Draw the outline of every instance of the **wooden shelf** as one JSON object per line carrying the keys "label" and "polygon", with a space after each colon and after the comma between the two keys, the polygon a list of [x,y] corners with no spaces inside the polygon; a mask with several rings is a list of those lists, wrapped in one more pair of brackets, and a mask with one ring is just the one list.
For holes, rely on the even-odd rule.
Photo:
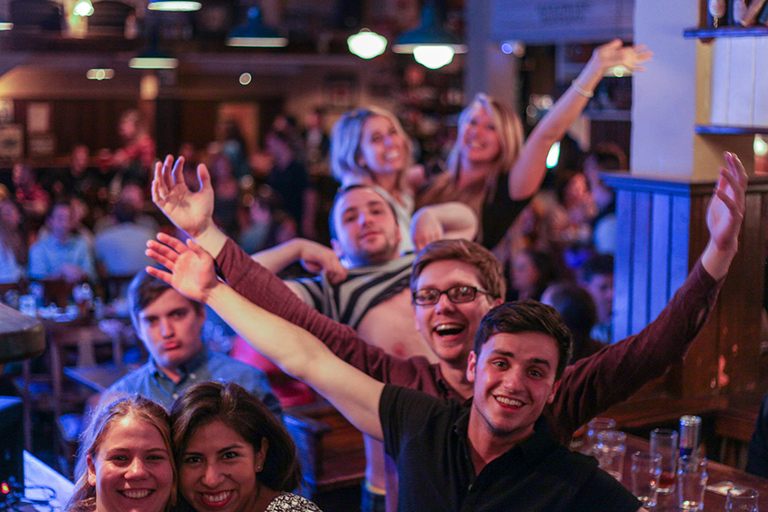
{"label": "wooden shelf", "polygon": [[695,133],[699,134],[722,135],[745,135],[768,134],[768,127],[746,127],[734,126],[712,125],[696,125],[695,129]]}
{"label": "wooden shelf", "polygon": [[768,26],[758,25],[748,27],[736,26],[732,26],[720,28],[689,28],[684,30],[684,37],[689,38],[710,39],[720,37],[736,37],[759,36],[768,36]]}

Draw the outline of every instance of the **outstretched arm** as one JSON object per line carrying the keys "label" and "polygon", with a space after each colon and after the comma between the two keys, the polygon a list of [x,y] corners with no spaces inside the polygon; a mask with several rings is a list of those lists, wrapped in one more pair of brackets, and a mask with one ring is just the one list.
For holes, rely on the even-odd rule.
{"label": "outstretched arm", "polygon": [[227,240],[226,235],[218,229],[213,221],[214,195],[209,172],[204,164],[198,165],[197,171],[200,188],[198,192],[191,192],[185,183],[183,175],[184,157],[179,157],[175,163],[172,155],[168,155],[163,162],[156,163],[151,189],[153,201],[174,225],[185,232],[207,251],[214,255],[218,255]]}
{"label": "outstretched arm", "polygon": [[690,345],[706,322],[715,302],[724,277],[735,254],[744,212],[747,176],[737,157],[730,152],[725,155],[728,171],[723,169],[708,210],[707,223],[710,233],[710,241],[701,258],[684,283],[656,319],[639,333],[606,347],[599,352],[568,367],[563,375],[553,406],[545,411],[550,425],[561,442],[567,442],[577,427],[615,405],[626,400],[649,381],[664,374],[669,367],[682,361]]}
{"label": "outstretched arm", "polygon": [[706,270],[714,279],[719,280],[725,276],[738,249],[738,237],[745,211],[745,194],[748,178],[743,166],[738,157],[730,152],[724,152],[727,169],[721,168],[719,178],[707,212],[707,224],[710,234],[708,243],[701,257],[702,264]]}
{"label": "outstretched arm", "polygon": [[621,65],[632,71],[643,70],[642,64],[651,59],[652,53],[642,45],[625,47],[620,40],[616,40],[596,48],[584,69],[534,129],[525,143],[519,157],[510,172],[508,184],[510,198],[514,200],[526,199],[534,194],[540,187],[546,171],[546,157],[552,145],[561,139],[586,106],[589,99],[606,71],[615,66]]}
{"label": "outstretched arm", "polygon": [[448,202],[422,207],[414,214],[411,223],[411,236],[417,252],[433,241],[444,239],[460,239],[473,240],[477,234],[478,222],[477,216],[469,206],[458,202]]}
{"label": "outstretched arm", "polygon": [[324,272],[332,285],[342,282],[347,277],[347,269],[343,267],[338,257],[333,250],[316,242],[299,238],[295,238],[271,248],[254,254],[252,259],[274,273],[279,272],[292,263],[299,261],[309,272],[318,273]]}
{"label": "outstretched arm", "polygon": [[186,246],[179,242],[161,253],[148,249],[148,255],[164,265],[169,271],[148,267],[146,272],[167,282],[188,298],[208,305],[258,351],[279,366],[287,373],[307,383],[326,398],[360,430],[379,440],[383,438],[378,408],[384,385],[337,358],[322,342],[306,331],[254,305],[216,277],[212,257],[193,241],[188,241]]}

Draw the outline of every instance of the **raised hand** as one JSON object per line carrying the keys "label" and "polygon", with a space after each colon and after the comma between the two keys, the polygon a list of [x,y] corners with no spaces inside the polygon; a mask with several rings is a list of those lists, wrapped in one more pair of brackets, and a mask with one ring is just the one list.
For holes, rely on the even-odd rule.
{"label": "raised hand", "polygon": [[209,172],[204,164],[200,164],[197,169],[198,179],[200,183],[200,191],[192,193],[186,185],[183,177],[184,157],[179,157],[175,163],[172,155],[168,155],[164,161],[156,164],[151,188],[152,200],[175,225],[196,239],[211,228],[215,228],[213,220],[214,195]]}
{"label": "raised hand", "polygon": [[179,240],[163,233],[158,233],[158,239],[161,243],[151,240],[147,242],[147,255],[168,269],[168,271],[153,267],[145,268],[149,274],[166,282],[189,299],[205,303],[211,291],[219,282],[216,276],[213,259],[210,254],[191,240],[188,240],[186,245]]}
{"label": "raised hand", "polygon": [[335,285],[345,280],[347,276],[347,269],[343,267],[336,253],[331,249],[315,242],[309,241],[304,241],[307,243],[302,244],[299,255],[302,266],[308,271],[317,274],[324,272],[329,282]]}
{"label": "raised hand", "polygon": [[419,251],[431,242],[443,239],[445,235],[443,226],[433,213],[432,211],[426,208],[422,208],[413,215],[411,222],[411,238],[416,251]]}
{"label": "raised hand", "polygon": [[748,178],[743,166],[739,159],[734,153],[724,152],[727,169],[721,168],[719,178],[707,212],[707,225],[713,243],[717,245],[720,250],[736,250],[738,246],[738,236],[745,212],[745,194]]}
{"label": "raised hand", "polygon": [[616,39],[595,49],[588,65],[594,61],[598,65],[604,70],[608,69],[615,66],[621,65],[632,71],[642,70],[646,69],[641,64],[651,60],[652,56],[652,52],[643,45],[624,46],[621,40]]}

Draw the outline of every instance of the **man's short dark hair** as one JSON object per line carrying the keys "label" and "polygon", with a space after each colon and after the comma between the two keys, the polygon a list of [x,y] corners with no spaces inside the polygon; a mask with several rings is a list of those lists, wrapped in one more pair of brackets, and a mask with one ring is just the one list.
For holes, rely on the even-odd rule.
{"label": "man's short dark hair", "polygon": [[344,196],[351,191],[361,189],[367,189],[372,191],[381,197],[384,202],[388,205],[393,215],[396,224],[398,224],[398,219],[394,207],[389,200],[388,200],[372,187],[364,184],[354,184],[341,188],[337,191],[329,217],[329,226],[331,239],[338,239],[338,231],[335,225],[335,213],[337,205]]}
{"label": "man's short dark hair", "polygon": [[614,272],[614,257],[610,254],[595,254],[588,259],[581,268],[581,278],[583,283],[589,283],[594,276],[603,275],[613,276]]}
{"label": "man's short dark hair", "polygon": [[572,350],[572,335],[555,309],[534,300],[528,299],[521,301],[508,302],[493,308],[483,317],[475,338],[474,351],[478,358],[482,347],[492,336],[501,333],[513,334],[530,332],[548,335],[554,339],[558,347],[559,359],[556,371],[556,380],[560,378],[571,356]]}
{"label": "man's short dark hair", "polygon": [[439,261],[455,261],[468,264],[476,269],[480,284],[492,299],[504,299],[506,291],[506,282],[504,278],[502,266],[498,260],[490,251],[479,244],[465,240],[458,239],[456,240],[439,240],[429,244],[419,252],[413,264],[410,281],[411,292],[416,291],[417,282],[420,275],[429,264]]}
{"label": "man's short dark hair", "polygon": [[[139,330],[139,314],[159,297],[168,290],[173,288],[169,284],[162,280],[154,277],[142,270],[133,278],[126,292],[131,318],[133,323],[134,329]],[[203,307],[201,303],[194,301],[190,301],[198,315],[202,313]]]}

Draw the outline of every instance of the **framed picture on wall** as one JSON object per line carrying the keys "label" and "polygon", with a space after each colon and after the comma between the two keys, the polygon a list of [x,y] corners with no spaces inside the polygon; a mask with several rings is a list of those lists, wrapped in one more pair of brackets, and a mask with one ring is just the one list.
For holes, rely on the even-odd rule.
{"label": "framed picture on wall", "polygon": [[326,105],[336,109],[345,110],[353,108],[358,104],[359,86],[356,76],[350,75],[328,75],[324,81],[324,90]]}

